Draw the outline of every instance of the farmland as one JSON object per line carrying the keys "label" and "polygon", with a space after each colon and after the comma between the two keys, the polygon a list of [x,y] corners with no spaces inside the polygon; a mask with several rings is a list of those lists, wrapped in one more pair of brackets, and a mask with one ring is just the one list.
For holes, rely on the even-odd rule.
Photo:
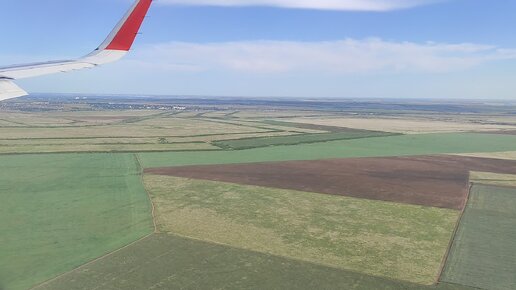
{"label": "farmland", "polygon": [[333,118],[301,118],[285,119],[288,121],[293,122],[327,126],[336,126],[368,130],[377,130],[396,133],[411,134],[445,133],[450,132],[488,132],[504,130],[516,130],[516,124],[506,125],[508,124],[482,124],[467,122],[460,120],[438,120],[426,118],[382,118]]}
{"label": "farmland", "polygon": [[0,279],[3,289],[22,290],[51,278],[128,244],[152,232],[152,223],[148,199],[140,180],[138,166],[133,155],[91,154],[81,155],[34,155],[0,156],[0,218],[2,222],[0,226]]}
{"label": "farmland", "polygon": [[422,155],[456,153],[470,153],[489,152],[512,151],[516,150],[516,136],[488,134],[464,133],[448,133],[442,134],[405,135],[398,136],[378,137],[371,140],[367,139],[344,140],[309,144],[302,144],[295,146],[279,146],[235,151],[231,151],[166,153],[145,153],[139,154],[144,167],[158,167],[194,165],[244,163],[274,161],[303,160],[312,160],[338,158],[371,157],[400,156]]}
{"label": "farmland", "polygon": [[[514,183],[516,136],[509,133],[516,124],[513,107],[484,104],[432,104],[425,101],[402,105],[386,102],[266,100],[163,98],[82,98],[49,96],[0,102],[0,198],[0,290],[48,290],[99,289],[398,289],[510,289],[513,245],[511,187]],[[470,183],[475,184],[463,214]],[[481,278],[480,271],[498,281]]]}
{"label": "farmland", "polygon": [[489,172],[476,172],[474,171],[470,173],[470,182],[478,184],[493,185],[497,186],[516,187],[516,175],[512,174],[500,174]]}
{"label": "farmland", "polygon": [[109,256],[80,268],[33,290],[73,290],[92,289],[101,285],[103,290],[114,290],[125,289],[129,290],[172,289],[229,289],[233,290],[250,289],[333,289],[366,290],[374,289],[395,290],[473,290],[474,288],[451,284],[441,283],[437,286],[426,286],[405,282],[386,279],[271,255],[184,238],[174,235],[159,234],[154,235]]}
{"label": "farmland", "polygon": [[382,132],[365,131],[329,133],[307,134],[286,136],[266,137],[216,141],[214,144],[222,148],[239,150],[263,147],[283,145],[292,145],[323,142],[338,140],[356,139],[378,137],[388,136],[393,134]]}
{"label": "farmland", "polygon": [[159,231],[237,247],[316,263],[395,279],[431,284],[435,279],[459,212],[450,210],[380,202],[361,199],[346,198],[302,192],[178,178],[162,176],[146,175],[145,184],[151,195],[156,209],[156,219]]}
{"label": "farmland", "polygon": [[514,289],[516,285],[516,245],[514,241],[516,237],[516,188],[479,185],[475,185],[472,190],[468,205],[463,216],[450,253],[443,276],[441,280],[458,284],[487,289]]}
{"label": "farmland", "polygon": [[146,169],[147,173],[235,183],[322,193],[421,205],[457,209],[462,209],[469,189],[469,181],[470,171],[485,171],[503,173],[516,174],[516,162],[503,160],[479,158],[444,156],[419,156],[417,157],[357,158],[308,161],[273,162],[243,164],[158,168]]}
{"label": "farmland", "polygon": [[506,152],[493,152],[475,153],[465,154],[461,154],[459,155],[466,156],[477,157],[492,158],[503,159],[512,160],[516,160],[516,151],[508,151]]}

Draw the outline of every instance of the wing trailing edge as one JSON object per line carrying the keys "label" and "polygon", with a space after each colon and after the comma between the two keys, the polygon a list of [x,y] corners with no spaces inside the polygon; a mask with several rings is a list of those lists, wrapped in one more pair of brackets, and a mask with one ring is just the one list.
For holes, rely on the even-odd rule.
{"label": "wing trailing edge", "polygon": [[0,67],[0,101],[21,96],[28,95],[25,91],[12,82],[13,80],[34,77],[63,72],[67,72],[89,68],[93,68],[100,65],[117,61],[124,57],[128,52],[132,46],[147,14],[153,0],[137,0],[111,32],[103,43],[95,50],[91,53],[81,58],[72,60],[56,61],[17,65]]}

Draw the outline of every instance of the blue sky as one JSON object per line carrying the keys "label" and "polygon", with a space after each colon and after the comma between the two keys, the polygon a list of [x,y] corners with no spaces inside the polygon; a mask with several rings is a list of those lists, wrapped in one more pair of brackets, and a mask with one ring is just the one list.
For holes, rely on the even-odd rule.
{"label": "blue sky", "polygon": [[[516,0],[442,0],[157,0],[130,55],[121,62],[97,69],[24,80],[19,83],[32,92],[246,96],[262,96],[380,98],[457,98],[516,99],[516,17]],[[6,64],[73,57],[87,53],[99,44],[130,5],[131,0],[18,0],[3,2],[0,17],[4,29],[0,49],[0,64]],[[250,2],[253,6],[242,6]]]}

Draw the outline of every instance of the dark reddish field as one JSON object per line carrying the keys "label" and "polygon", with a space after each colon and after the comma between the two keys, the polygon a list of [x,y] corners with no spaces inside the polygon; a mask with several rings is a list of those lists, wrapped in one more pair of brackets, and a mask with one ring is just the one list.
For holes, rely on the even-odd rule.
{"label": "dark reddish field", "polygon": [[396,202],[456,209],[462,209],[469,189],[469,171],[479,171],[512,174],[516,174],[516,161],[454,156],[421,156],[413,157],[365,158],[309,161],[297,161],[243,164],[175,167],[146,169],[146,173],[235,183],[296,190]]}

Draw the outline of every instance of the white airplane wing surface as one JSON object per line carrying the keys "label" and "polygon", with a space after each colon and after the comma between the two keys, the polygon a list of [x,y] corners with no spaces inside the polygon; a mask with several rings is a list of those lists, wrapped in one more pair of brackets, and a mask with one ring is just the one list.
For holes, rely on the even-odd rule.
{"label": "white airplane wing surface", "polygon": [[39,76],[44,75],[90,68],[107,63],[114,62],[122,58],[130,49],[133,43],[153,0],[137,0],[109,35],[105,41],[95,50],[91,53],[79,59],[37,63],[0,67],[0,101],[21,96],[27,95],[27,93],[13,82],[14,80]]}

